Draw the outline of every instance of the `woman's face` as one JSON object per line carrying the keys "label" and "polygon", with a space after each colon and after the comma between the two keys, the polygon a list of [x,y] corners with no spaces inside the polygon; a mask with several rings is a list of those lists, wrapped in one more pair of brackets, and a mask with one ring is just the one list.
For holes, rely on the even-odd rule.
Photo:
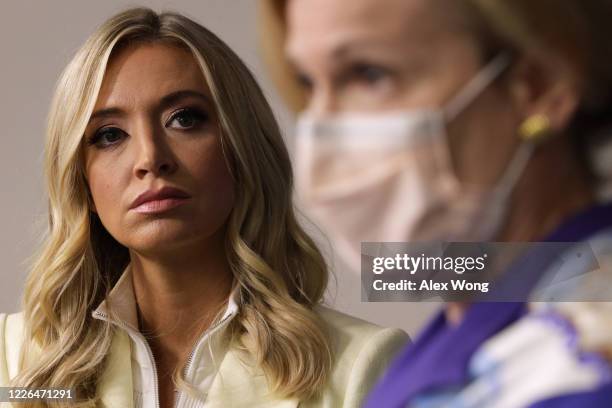
{"label": "woman's face", "polygon": [[[483,66],[477,45],[462,16],[450,0],[289,0],[287,12],[288,34],[286,46],[287,54],[308,94],[308,112],[320,115],[347,112],[393,111],[423,108],[440,108],[476,75]],[[505,88],[491,85],[449,127],[449,144],[457,175],[462,181],[486,186],[495,183],[517,144],[515,130],[519,120],[509,103]]]}
{"label": "woman's face", "polygon": [[[126,47],[118,52],[109,63],[95,108],[85,133],[85,170],[95,209],[104,226],[118,242],[137,252],[157,254],[186,246],[204,244],[219,231],[228,217],[234,202],[233,183],[222,152],[220,130],[211,95],[199,66],[190,52],[168,44],[153,43]],[[158,200],[137,207],[133,205],[138,196],[149,190],[156,192],[165,187],[177,188],[185,193],[185,198]]]}

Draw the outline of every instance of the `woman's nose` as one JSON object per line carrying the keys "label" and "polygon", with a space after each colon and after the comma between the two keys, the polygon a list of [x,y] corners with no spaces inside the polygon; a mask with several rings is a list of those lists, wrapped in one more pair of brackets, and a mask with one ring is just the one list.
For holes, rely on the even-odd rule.
{"label": "woman's nose", "polygon": [[135,138],[137,142],[135,144],[136,154],[136,158],[134,166],[134,171],[137,177],[141,178],[145,177],[147,173],[151,173],[156,176],[166,175],[175,172],[177,167],[177,162],[171,148],[168,143],[163,129],[158,129],[154,126],[140,126],[139,134]]}
{"label": "woman's nose", "polygon": [[333,88],[326,86],[317,86],[313,88],[307,104],[306,110],[311,114],[315,116],[324,116],[337,113],[339,107],[337,101],[337,96]]}

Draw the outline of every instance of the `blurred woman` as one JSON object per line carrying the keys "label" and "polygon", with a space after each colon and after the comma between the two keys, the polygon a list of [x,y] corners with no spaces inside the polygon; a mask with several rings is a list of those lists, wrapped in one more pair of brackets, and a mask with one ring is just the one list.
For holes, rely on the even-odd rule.
{"label": "blurred woman", "polygon": [[[603,267],[611,266],[612,205],[598,200],[599,179],[589,150],[608,137],[612,126],[612,48],[609,41],[612,6],[608,1],[431,0],[270,0],[262,2],[265,54],[278,85],[292,107],[300,112],[295,143],[296,185],[306,207],[333,239],[339,252],[354,269],[360,267],[360,242],[431,241],[516,241],[589,242]],[[412,346],[406,348],[369,399],[368,407],[439,407],[606,406],[612,398],[610,355],[612,340],[607,307],[601,304],[574,304],[538,309],[523,302],[501,303],[451,303],[432,321]],[[547,269],[523,269],[523,276],[542,277]],[[605,289],[610,281],[598,281],[599,289]]]}
{"label": "blurred woman", "polygon": [[296,222],[291,198],[292,176],[289,159],[272,112],[247,67],[219,38],[183,15],[137,8],[115,15],[94,32],[62,73],[51,107],[46,144],[45,169],[49,192],[49,232],[27,280],[23,313],[0,316],[0,384],[32,388],[71,388],[79,401],[30,401],[24,406],[189,407],[292,406],[357,407],[393,352],[407,340],[400,330],[383,329],[320,306],[329,273],[317,248]]}

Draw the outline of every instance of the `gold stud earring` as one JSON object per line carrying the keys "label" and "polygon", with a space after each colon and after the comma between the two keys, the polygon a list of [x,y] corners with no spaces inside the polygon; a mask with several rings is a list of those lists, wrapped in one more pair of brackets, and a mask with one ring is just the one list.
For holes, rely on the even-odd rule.
{"label": "gold stud earring", "polygon": [[536,114],[527,118],[521,125],[519,129],[519,133],[521,138],[526,141],[537,142],[541,141],[545,138],[550,134],[551,126],[549,118],[543,114]]}

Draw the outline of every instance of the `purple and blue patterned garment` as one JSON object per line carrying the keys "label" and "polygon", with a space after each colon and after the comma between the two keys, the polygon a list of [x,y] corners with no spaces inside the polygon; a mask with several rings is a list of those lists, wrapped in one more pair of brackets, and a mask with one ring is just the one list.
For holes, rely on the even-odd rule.
{"label": "purple and blue patterned garment", "polygon": [[[557,311],[553,303],[543,303],[534,308],[523,302],[478,302],[471,305],[460,323],[452,325],[447,322],[444,312],[440,312],[416,339],[399,354],[366,400],[365,408],[612,408],[612,364],[597,353],[583,350],[579,345],[578,334],[568,318]],[[569,219],[545,240],[551,242],[590,242],[592,247],[611,252],[606,255],[612,257],[612,203],[593,207]],[[538,276],[545,275],[545,266],[554,262],[555,254],[546,259],[541,257],[520,264],[521,270],[508,270],[508,274],[519,274],[530,285],[536,285]]]}

